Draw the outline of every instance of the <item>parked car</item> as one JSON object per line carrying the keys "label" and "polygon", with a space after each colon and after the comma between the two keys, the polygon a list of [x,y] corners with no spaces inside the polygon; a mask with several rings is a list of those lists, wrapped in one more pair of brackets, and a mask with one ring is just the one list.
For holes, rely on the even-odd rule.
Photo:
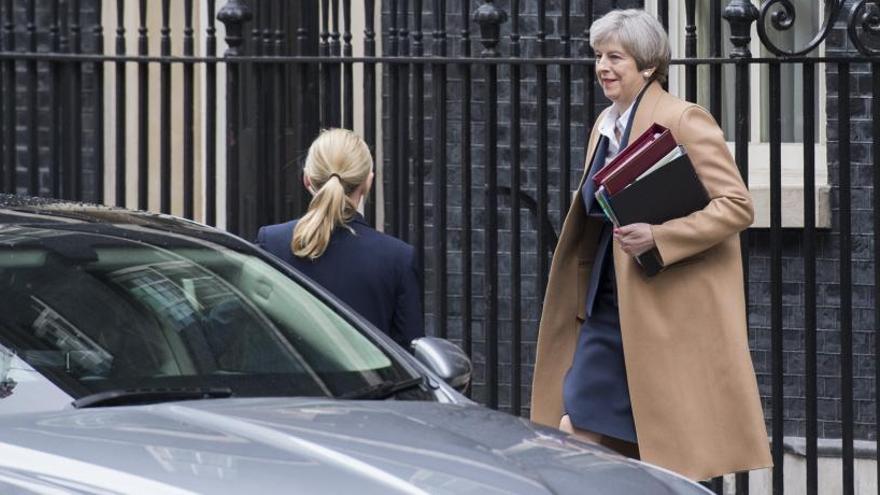
{"label": "parked car", "polygon": [[705,494],[704,488],[665,470],[625,458],[516,417],[479,406],[456,391],[470,380],[470,361],[450,342],[425,337],[408,353],[306,278],[239,238],[205,226],[171,216],[86,205],[2,196],[0,200],[0,493],[114,493],[173,494],[277,493],[622,494]]}

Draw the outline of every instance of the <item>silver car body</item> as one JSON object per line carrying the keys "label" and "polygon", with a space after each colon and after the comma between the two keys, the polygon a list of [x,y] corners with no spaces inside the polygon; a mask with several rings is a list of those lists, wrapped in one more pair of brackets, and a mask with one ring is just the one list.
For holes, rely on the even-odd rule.
{"label": "silver car body", "polygon": [[[130,493],[135,494],[274,494],[279,493],[436,494],[687,494],[708,493],[703,487],[663,469],[629,459],[520,418],[481,407],[452,389],[427,367],[323,294],[320,295],[369,337],[406,373],[425,376],[427,400],[346,400],[329,397],[269,397],[223,398],[102,407],[74,408],[73,398],[17,355],[0,353],[0,494]],[[277,265],[280,272],[287,269],[236,238],[171,217],[113,210],[111,229],[123,224],[128,216],[155,237],[159,231],[196,238],[203,234]],[[46,216],[39,205],[17,204],[6,211],[0,206],[0,234],[19,218],[39,220],[43,232],[51,232],[53,222],[107,222],[107,208],[94,215],[90,207],[68,206]],[[321,290],[289,273],[289,277],[315,293]],[[15,249],[15,242],[0,238],[4,249]],[[129,229],[127,235],[136,236],[139,229]]]}

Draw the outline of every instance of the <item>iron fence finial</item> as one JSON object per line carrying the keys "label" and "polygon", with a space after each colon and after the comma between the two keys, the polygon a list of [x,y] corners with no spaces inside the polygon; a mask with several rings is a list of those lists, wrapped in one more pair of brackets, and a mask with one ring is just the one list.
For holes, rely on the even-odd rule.
{"label": "iron fence finial", "polygon": [[731,0],[724,9],[722,16],[730,25],[730,29],[731,33],[730,40],[734,47],[731,53],[731,57],[736,58],[751,58],[751,52],[749,46],[751,39],[751,26],[759,17],[759,10],[748,0]]}
{"label": "iron fence finial", "polygon": [[507,13],[495,5],[492,0],[487,0],[479,6],[473,16],[474,20],[480,26],[481,36],[481,41],[484,47],[481,55],[487,57],[493,57],[501,55],[497,48],[500,41],[500,25],[507,20]]}
{"label": "iron fence finial", "polygon": [[243,32],[244,24],[252,19],[253,15],[251,9],[244,3],[239,0],[229,0],[220,10],[217,15],[217,19],[225,25],[226,31],[226,41],[228,48],[225,53],[225,56],[235,56],[240,54],[239,49],[243,42]]}

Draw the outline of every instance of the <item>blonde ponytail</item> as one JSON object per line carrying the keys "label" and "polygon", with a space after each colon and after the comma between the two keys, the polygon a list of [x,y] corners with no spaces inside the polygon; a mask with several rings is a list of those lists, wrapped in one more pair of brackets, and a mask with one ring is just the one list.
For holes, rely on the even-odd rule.
{"label": "blonde ponytail", "polygon": [[295,256],[317,259],[324,253],[329,243],[332,233],[337,226],[343,226],[354,216],[357,206],[348,196],[367,181],[373,165],[372,158],[365,142],[353,132],[343,129],[330,129],[322,132],[310,147],[304,169],[304,175],[309,179],[313,196],[306,214],[297,222],[291,243],[291,250]]}

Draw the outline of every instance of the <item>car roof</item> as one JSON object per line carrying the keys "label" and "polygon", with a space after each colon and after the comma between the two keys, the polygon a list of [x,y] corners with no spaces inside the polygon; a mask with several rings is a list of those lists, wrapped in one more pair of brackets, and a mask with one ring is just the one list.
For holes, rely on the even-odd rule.
{"label": "car roof", "polygon": [[93,228],[105,225],[109,228],[122,225],[148,227],[159,230],[182,234],[217,235],[231,239],[233,237],[217,229],[176,216],[102,205],[40,197],[5,194],[0,194],[0,225],[39,225],[72,226],[76,224],[92,224]]}

